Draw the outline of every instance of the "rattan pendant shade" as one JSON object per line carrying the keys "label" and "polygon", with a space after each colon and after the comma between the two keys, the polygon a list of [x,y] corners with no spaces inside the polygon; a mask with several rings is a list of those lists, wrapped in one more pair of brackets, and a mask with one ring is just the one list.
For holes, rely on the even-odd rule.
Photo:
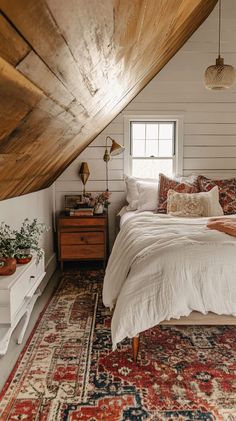
{"label": "rattan pendant shade", "polygon": [[234,82],[235,78],[235,71],[234,67],[230,65],[224,64],[224,59],[220,55],[220,45],[221,23],[221,0],[219,0],[219,50],[218,57],[216,60],[216,64],[208,67],[205,72],[204,77],[204,81],[206,89],[215,90],[221,90],[226,89],[231,87]]}
{"label": "rattan pendant shade", "polygon": [[208,67],[205,72],[204,79],[205,85],[207,89],[218,90],[226,89],[231,87],[234,82],[235,76],[235,70],[233,66],[224,64],[224,60],[221,56],[216,59],[216,64]]}

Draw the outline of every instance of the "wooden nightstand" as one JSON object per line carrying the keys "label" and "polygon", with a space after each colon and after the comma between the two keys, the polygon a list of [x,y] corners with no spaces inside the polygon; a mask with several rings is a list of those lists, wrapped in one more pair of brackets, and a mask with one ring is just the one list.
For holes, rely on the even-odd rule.
{"label": "wooden nightstand", "polygon": [[61,268],[63,271],[63,265],[64,261],[81,260],[102,260],[105,266],[107,259],[108,238],[107,231],[108,229],[107,214],[88,216],[66,216],[65,214],[61,214],[58,218],[58,250],[59,260],[61,263]]}

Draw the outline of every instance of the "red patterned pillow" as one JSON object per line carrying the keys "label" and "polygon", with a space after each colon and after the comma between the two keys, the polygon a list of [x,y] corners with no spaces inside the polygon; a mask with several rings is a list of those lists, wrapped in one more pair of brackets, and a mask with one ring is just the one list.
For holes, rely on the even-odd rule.
{"label": "red patterned pillow", "polygon": [[167,199],[168,191],[171,189],[177,192],[186,193],[198,193],[199,191],[198,184],[196,183],[192,184],[187,182],[182,182],[172,179],[169,178],[163,174],[159,174],[159,196],[157,209],[157,213],[167,213]]}
{"label": "red patterned pillow", "polygon": [[211,190],[214,186],[218,186],[219,188],[219,201],[223,209],[225,215],[226,214],[232,214],[236,213],[236,180],[235,178],[222,180],[215,180],[209,179],[203,176],[199,176],[198,179],[199,187],[201,191],[207,191]]}

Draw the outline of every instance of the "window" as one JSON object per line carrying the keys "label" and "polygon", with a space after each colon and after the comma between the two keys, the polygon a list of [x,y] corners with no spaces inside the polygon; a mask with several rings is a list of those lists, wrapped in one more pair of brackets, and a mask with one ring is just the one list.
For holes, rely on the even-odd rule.
{"label": "window", "polygon": [[177,132],[179,120],[175,118],[171,119],[144,119],[127,118],[126,125],[126,156],[125,173],[143,178],[158,178],[159,173],[162,172],[169,176],[176,174],[181,172],[180,157],[180,149],[177,140]]}

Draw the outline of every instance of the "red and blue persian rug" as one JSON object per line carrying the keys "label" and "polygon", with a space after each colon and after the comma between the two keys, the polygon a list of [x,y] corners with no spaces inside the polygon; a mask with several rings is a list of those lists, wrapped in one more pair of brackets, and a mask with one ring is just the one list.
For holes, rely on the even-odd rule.
{"label": "red and blue persian rug", "polygon": [[207,421],[236,421],[236,327],[158,327],[143,333],[139,360],[136,365],[132,359],[130,340],[125,340],[116,352],[111,352],[110,322],[112,314],[102,306],[101,293],[103,271],[82,271],[73,273],[69,272],[65,274],[59,287],[38,322],[0,396],[0,420],[49,421],[66,420],[101,421],[164,421],[169,420],[188,421],[192,420]]}

